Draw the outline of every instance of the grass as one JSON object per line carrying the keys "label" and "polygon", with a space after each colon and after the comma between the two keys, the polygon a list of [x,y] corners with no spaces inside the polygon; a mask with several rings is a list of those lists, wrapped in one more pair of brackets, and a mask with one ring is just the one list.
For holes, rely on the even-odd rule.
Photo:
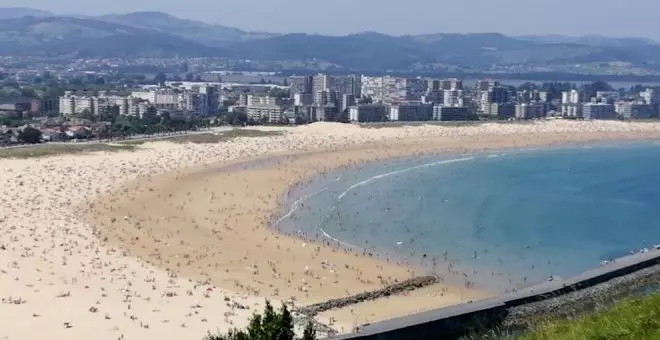
{"label": "grass", "polygon": [[106,152],[131,151],[135,149],[135,145],[112,145],[101,143],[87,144],[65,143],[57,144],[41,144],[27,147],[0,149],[0,159],[5,159],[12,158],[23,159],[62,155],[67,154],[74,154],[94,152]]}
{"label": "grass", "polygon": [[583,316],[574,320],[551,320],[540,323],[530,332],[523,335],[518,339],[527,340],[600,340],[619,339],[642,340],[660,340],[660,291],[648,296],[624,300],[605,310]]}
{"label": "grass", "polygon": [[57,143],[41,144],[18,148],[0,148],[0,159],[7,159],[12,158],[23,159],[62,155],[67,154],[75,154],[95,152],[106,152],[129,151],[135,150],[138,146],[148,142],[162,141],[166,141],[183,144],[187,143],[204,144],[209,144],[227,141],[241,137],[263,137],[284,135],[283,131],[265,131],[245,129],[234,129],[216,134],[186,134],[169,137],[146,139],[148,140],[133,140],[117,141],[110,143],[95,143],[91,144],[83,143]]}
{"label": "grass", "polygon": [[198,134],[187,134],[169,137],[155,138],[144,140],[131,141],[131,140],[117,142],[118,144],[127,145],[140,145],[149,142],[165,141],[183,144],[187,143],[202,144],[209,144],[222,142],[231,140],[235,138],[244,137],[250,138],[253,137],[263,137],[284,135],[282,131],[265,131],[245,129],[234,129],[215,134],[214,133]]}

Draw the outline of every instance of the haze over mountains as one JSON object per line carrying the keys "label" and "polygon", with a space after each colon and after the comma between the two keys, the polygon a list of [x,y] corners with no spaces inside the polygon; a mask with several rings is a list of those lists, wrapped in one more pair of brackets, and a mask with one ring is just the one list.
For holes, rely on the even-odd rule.
{"label": "haze over mountains", "polygon": [[160,12],[140,12],[92,17],[57,16],[47,12],[24,8],[0,8],[0,55],[60,56],[67,55],[82,57],[184,57],[203,56],[264,61],[299,61],[310,60],[321,61],[338,70],[413,70],[417,71],[482,69],[505,68],[515,70],[522,66],[545,67],[551,65],[566,65],[621,62],[628,66],[654,70],[660,69],[660,44],[648,39],[638,38],[610,38],[594,36],[577,37],[555,36],[525,36],[515,37],[494,33],[452,34],[443,33],[409,36],[392,36],[371,32],[367,32],[343,36],[329,36],[301,34],[275,34],[263,32],[250,32],[220,25],[182,19]]}

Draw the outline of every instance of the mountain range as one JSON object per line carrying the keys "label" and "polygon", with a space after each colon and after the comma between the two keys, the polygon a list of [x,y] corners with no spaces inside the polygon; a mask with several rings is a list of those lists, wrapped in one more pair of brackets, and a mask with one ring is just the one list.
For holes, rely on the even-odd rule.
{"label": "mountain range", "polygon": [[62,56],[67,55],[82,57],[181,57],[204,56],[223,57],[235,60],[278,61],[322,61],[342,70],[379,71],[385,70],[484,69],[524,66],[539,66],[620,62],[635,67],[660,70],[660,44],[652,40],[640,38],[612,38],[595,36],[569,37],[556,35],[544,36],[508,36],[497,33],[450,34],[442,33],[419,35],[393,36],[372,32],[367,32],[342,36],[332,36],[301,34],[276,34],[264,32],[252,32],[225,26],[178,18],[161,12],[139,12],[88,17],[55,15],[48,12],[26,8],[0,8],[0,55]]}

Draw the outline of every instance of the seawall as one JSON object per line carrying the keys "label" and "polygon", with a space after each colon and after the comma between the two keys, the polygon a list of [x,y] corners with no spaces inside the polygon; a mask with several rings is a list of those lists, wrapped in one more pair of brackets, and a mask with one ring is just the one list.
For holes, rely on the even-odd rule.
{"label": "seawall", "polygon": [[508,309],[527,304],[545,300],[598,285],[618,277],[630,274],[645,268],[660,264],[660,250],[653,249],[646,252],[626,256],[602,266],[585,272],[572,278],[549,281],[522,289],[516,292],[469,303],[433,310],[413,315],[361,326],[355,333],[336,336],[329,339],[398,339],[449,339],[466,335],[477,329],[491,328],[502,323],[508,314]]}

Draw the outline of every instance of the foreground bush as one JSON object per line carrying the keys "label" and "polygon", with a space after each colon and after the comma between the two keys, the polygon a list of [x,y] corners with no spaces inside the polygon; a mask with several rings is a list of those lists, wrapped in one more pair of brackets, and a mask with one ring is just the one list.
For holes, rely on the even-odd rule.
{"label": "foreground bush", "polygon": [[656,293],[649,296],[623,301],[606,310],[585,316],[575,320],[569,320],[549,321],[540,325],[533,331],[520,338],[524,340],[594,340],[621,339],[644,340],[660,340],[660,293]]}
{"label": "foreground bush", "polygon": [[[279,311],[275,311],[269,301],[266,302],[263,315],[257,314],[253,315],[246,330],[233,329],[226,334],[214,335],[210,334],[203,339],[205,340],[293,340],[295,336],[293,318],[287,307],[283,304]],[[302,340],[316,340],[316,333],[311,322],[309,322],[306,327],[303,334]]]}

